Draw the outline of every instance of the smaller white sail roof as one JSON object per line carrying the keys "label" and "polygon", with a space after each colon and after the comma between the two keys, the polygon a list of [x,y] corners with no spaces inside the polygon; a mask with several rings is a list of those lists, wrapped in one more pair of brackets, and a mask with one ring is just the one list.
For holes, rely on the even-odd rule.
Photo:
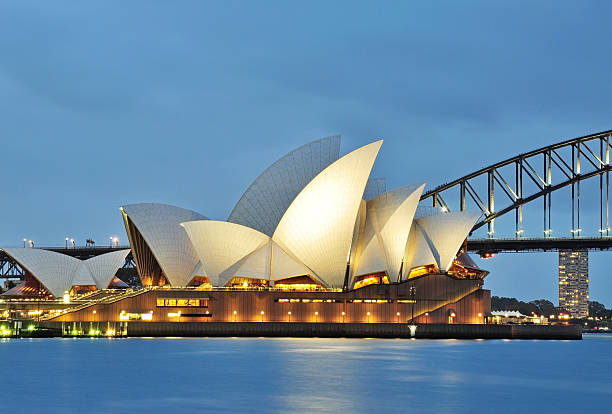
{"label": "smaller white sail roof", "polygon": [[235,276],[248,278],[269,280],[272,257],[272,242],[270,239],[266,244],[261,247],[250,254],[243,260],[238,268],[234,273]]}
{"label": "smaller white sail roof", "polygon": [[383,140],[380,140],[357,149],[341,158],[319,173],[298,195],[282,217],[272,237],[285,251],[289,252],[314,271],[330,287],[343,287],[347,263],[358,213],[367,180]]}
{"label": "smaller white sail roof", "polygon": [[98,289],[106,289],[110,283],[130,252],[130,249],[122,249],[92,257],[84,261],[84,266],[89,272],[93,278]]}
{"label": "smaller white sail roof", "polygon": [[93,278],[91,272],[87,268],[81,260],[81,265],[78,269],[71,282],[71,286],[96,286],[95,280]]}
{"label": "smaller white sail roof", "polygon": [[384,193],[367,203],[367,216],[366,220],[373,228],[379,241],[386,264],[387,273],[390,281],[397,281],[404,256],[406,245],[416,209],[426,183],[420,183],[406,186]]}
{"label": "smaller white sail roof", "polygon": [[3,251],[12,258],[35,277],[54,297],[59,298],[75,284],[84,285],[95,285],[93,279],[87,270],[82,270],[83,261],[73,257],[63,254],[41,249],[27,248],[7,248]]}
{"label": "smaller white sail roof", "polygon": [[254,229],[238,224],[227,222],[210,220],[187,221],[182,224],[198,255],[207,276],[213,285],[218,286],[225,285],[235,274],[241,261],[256,250],[263,246],[270,240],[268,236]]}
{"label": "smaller white sail roof", "polygon": [[368,219],[366,217],[366,222],[365,229],[358,244],[358,248],[356,254],[357,256],[354,262],[354,269],[352,270],[353,278],[362,275],[385,271],[387,270],[387,264],[384,257],[384,253],[378,236],[372,223],[368,223]]}
{"label": "smaller white sail roof", "polygon": [[418,205],[414,216],[414,219],[422,218],[423,217],[435,215],[444,213],[444,211],[441,207],[437,206],[436,207],[424,205]]}
{"label": "smaller white sail roof", "polygon": [[241,262],[238,268],[235,272],[235,276],[269,280],[278,280],[297,276],[308,275],[318,280],[314,272],[297,259],[286,252],[277,244],[273,240],[269,240],[266,244],[252,253]]}
{"label": "smaller white sail roof", "polygon": [[481,213],[468,211],[461,212],[451,212],[422,217],[416,220],[416,222],[429,246],[438,266],[441,271],[448,271],[453,260],[459,249],[473,227],[481,216]]}
{"label": "smaller white sail roof", "polygon": [[199,259],[184,229],[179,223],[195,220],[206,220],[206,217],[194,211],[164,204],[152,203],[142,203],[138,204],[126,205],[120,208],[132,222],[142,236],[162,270],[169,283],[174,286],[186,286]]}
{"label": "smaller white sail roof", "polygon": [[272,280],[279,280],[297,276],[308,275],[320,282],[320,280],[317,276],[314,271],[310,269],[296,258],[282,249],[280,246],[273,241],[271,241],[272,264],[270,278]]}
{"label": "smaller white sail roof", "polygon": [[439,266],[437,261],[432,252],[431,248],[426,239],[421,229],[415,220],[412,225],[411,228],[406,246],[403,265],[402,280],[407,280],[411,269],[416,267],[428,265],[434,265]]}
{"label": "smaller white sail roof", "polygon": [[197,276],[203,277],[207,277],[206,271],[205,271],[201,261],[198,261],[190,275],[189,279],[189,283],[191,283],[192,279]]}

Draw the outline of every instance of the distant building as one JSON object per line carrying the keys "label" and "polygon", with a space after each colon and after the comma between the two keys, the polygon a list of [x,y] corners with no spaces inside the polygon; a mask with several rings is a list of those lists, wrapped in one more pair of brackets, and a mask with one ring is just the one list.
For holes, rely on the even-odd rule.
{"label": "distant building", "polygon": [[584,318],[588,316],[588,302],[589,298],[588,289],[588,251],[584,250],[580,251],[562,250],[559,253],[559,306],[571,314],[574,318]]}
{"label": "distant building", "polygon": [[504,310],[500,311],[492,311],[488,319],[488,323],[499,324],[538,324],[547,325],[549,321],[548,322],[548,318],[543,315],[522,315],[519,311],[515,310],[513,311]]}

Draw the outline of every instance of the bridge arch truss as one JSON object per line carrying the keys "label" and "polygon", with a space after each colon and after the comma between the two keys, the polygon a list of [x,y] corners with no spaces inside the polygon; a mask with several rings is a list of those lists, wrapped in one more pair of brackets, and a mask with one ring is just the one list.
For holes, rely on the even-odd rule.
{"label": "bridge arch truss", "polygon": [[[543,229],[544,237],[551,237],[551,217],[552,193],[566,187],[571,187],[571,237],[579,237],[582,230],[580,224],[581,182],[590,178],[599,177],[599,215],[600,221],[599,232],[601,237],[608,237],[610,233],[609,200],[610,192],[610,152],[612,141],[612,130],[594,134],[568,140],[525,153],[481,169],[451,182],[442,185],[423,194],[420,200],[450,211],[447,201],[452,197],[458,197],[460,211],[464,211],[468,201],[478,207],[483,214],[481,220],[473,227],[472,232],[487,224],[488,236],[493,238],[495,231],[495,220],[504,215],[514,212],[516,237],[523,237],[523,206],[538,199],[543,201]],[[495,195],[501,195],[501,200],[496,199]]]}

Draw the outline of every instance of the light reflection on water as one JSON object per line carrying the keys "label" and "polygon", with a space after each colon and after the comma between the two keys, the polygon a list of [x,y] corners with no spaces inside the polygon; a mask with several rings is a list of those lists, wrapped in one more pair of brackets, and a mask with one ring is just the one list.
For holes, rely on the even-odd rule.
{"label": "light reflection on water", "polygon": [[366,412],[500,413],[533,412],[582,412],[586,407],[606,412],[612,398],[611,353],[612,335],[587,335],[583,341],[515,341],[292,339],[207,338],[203,339],[37,339],[3,340],[0,345],[6,390],[0,412],[83,412],[94,413],[147,411],[151,413],[222,412]]}

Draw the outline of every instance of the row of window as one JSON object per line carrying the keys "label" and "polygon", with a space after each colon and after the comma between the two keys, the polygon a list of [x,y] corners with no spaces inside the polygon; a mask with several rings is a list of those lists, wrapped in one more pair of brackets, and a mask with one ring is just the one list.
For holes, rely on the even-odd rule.
{"label": "row of window", "polygon": [[[372,303],[376,304],[385,303],[393,303],[394,300],[388,299],[351,299],[347,300],[337,299],[322,299],[300,298],[281,298],[274,300],[279,303],[355,303]],[[201,307],[208,308],[208,299],[188,299],[158,298],[156,302],[157,307]],[[415,300],[400,300],[395,300],[398,303],[415,303]]]}
{"label": "row of window", "polygon": [[175,299],[157,298],[157,307],[208,307],[208,299]]}
{"label": "row of window", "polygon": [[[387,299],[351,299],[347,300],[337,299],[321,299],[299,298],[281,298],[274,301],[281,303],[347,303],[393,303],[395,300]],[[415,300],[397,300],[394,302],[401,303],[415,303]]]}

